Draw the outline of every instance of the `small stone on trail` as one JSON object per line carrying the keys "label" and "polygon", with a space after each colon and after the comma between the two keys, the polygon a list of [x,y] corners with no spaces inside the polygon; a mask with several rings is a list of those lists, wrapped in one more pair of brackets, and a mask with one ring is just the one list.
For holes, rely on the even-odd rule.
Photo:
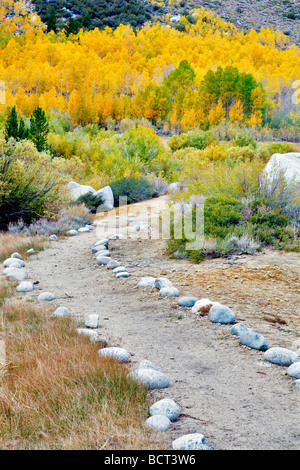
{"label": "small stone on trail", "polygon": [[100,256],[96,258],[97,264],[100,265],[107,265],[110,261],[111,260],[110,257],[104,256]]}
{"label": "small stone on trail", "polygon": [[137,288],[140,287],[155,287],[155,279],[156,278],[148,276],[150,277],[145,277],[141,278],[141,279],[135,287]]}
{"label": "small stone on trail", "polygon": [[169,378],[164,374],[158,371],[151,369],[139,369],[128,374],[132,379],[136,380],[144,385],[149,387],[151,389],[160,389],[165,388],[169,386],[170,382]]}
{"label": "small stone on trail", "polygon": [[160,290],[159,293],[160,296],[173,297],[179,297],[180,295],[178,289],[173,286],[171,287],[165,287]]}
{"label": "small stone on trail", "polygon": [[294,363],[298,361],[299,361],[299,357],[297,353],[285,348],[277,347],[272,347],[265,352],[264,356],[265,360],[266,360],[274,364],[282,366],[289,366]]}
{"label": "small stone on trail", "polygon": [[127,269],[125,267],[121,266],[120,266],[118,267],[117,267],[113,269],[113,273],[117,274],[118,273],[123,272],[127,272]]}
{"label": "small stone on trail", "polygon": [[300,379],[300,362],[295,362],[289,366],[287,370],[287,374],[291,377],[295,378],[296,379]]}
{"label": "small stone on trail", "polygon": [[234,325],[233,325],[230,330],[230,333],[235,335],[239,337],[241,333],[248,330],[248,328],[242,323],[238,323]]}
{"label": "small stone on trail", "polygon": [[59,307],[53,312],[53,316],[62,317],[70,316],[70,314],[69,310],[65,307]]}
{"label": "small stone on trail", "polygon": [[57,241],[58,239],[59,238],[55,235],[51,235],[49,238],[49,241]]}
{"label": "small stone on trail", "polygon": [[175,450],[213,450],[204,444],[205,439],[203,435],[199,433],[195,433],[193,434],[189,434],[182,436],[174,441],[172,443],[172,448]]}
{"label": "small stone on trail", "polygon": [[11,258],[15,258],[18,259],[23,260],[22,256],[18,253],[16,252],[12,254],[11,257]]}
{"label": "small stone on trail", "polygon": [[169,279],[165,278],[156,278],[155,280],[154,287],[160,290],[163,288],[168,287],[173,287],[173,285],[171,281]]}
{"label": "small stone on trail", "polygon": [[115,260],[111,260],[107,265],[107,268],[110,269],[114,269],[118,267],[120,267],[120,263],[119,262]]}
{"label": "small stone on trail", "polygon": [[67,233],[67,235],[72,236],[77,236],[78,235],[78,231],[76,230],[69,230]]}
{"label": "small stone on trail", "polygon": [[124,272],[120,272],[116,274],[116,278],[127,278],[131,276],[131,274],[126,271],[122,271]]}
{"label": "small stone on trail", "polygon": [[10,267],[6,273],[5,272],[5,276],[11,280],[21,282],[29,278],[27,271],[25,269],[21,268],[16,268]]}
{"label": "small stone on trail", "polygon": [[100,315],[96,314],[89,314],[85,321],[85,326],[89,328],[93,328],[95,329],[99,327],[100,323]]}
{"label": "small stone on trail", "polygon": [[23,260],[16,258],[8,258],[3,262],[3,266],[5,267],[9,267],[20,268],[25,267],[25,263]]}
{"label": "small stone on trail", "polygon": [[269,347],[267,340],[261,335],[252,329],[247,329],[242,331],[241,330],[239,335],[240,343],[249,347],[253,349],[261,350],[262,351],[266,351]]}
{"label": "small stone on trail", "polygon": [[149,411],[151,416],[158,415],[163,415],[167,417],[168,417],[168,419],[172,421],[177,420],[180,414],[180,409],[176,402],[173,400],[169,398],[165,398],[158,401],[151,406]]}
{"label": "small stone on trail", "polygon": [[192,309],[192,313],[194,314],[197,313],[208,314],[210,310],[213,305],[221,305],[217,302],[214,302],[209,299],[205,298],[202,298],[196,302]]}
{"label": "small stone on trail", "polygon": [[34,290],[34,286],[32,282],[26,281],[22,281],[16,288],[17,291],[20,292],[28,292]]}
{"label": "small stone on trail", "polygon": [[86,336],[89,337],[90,341],[96,344],[100,344],[100,343],[104,346],[102,347],[106,347],[108,343],[107,342],[98,332],[92,329],[88,328],[78,328],[77,330],[78,334],[81,334]]}
{"label": "small stone on trail", "polygon": [[178,300],[178,305],[184,307],[193,307],[195,304],[199,299],[195,297],[189,297],[185,296],[187,297],[180,297]]}
{"label": "small stone on trail", "polygon": [[214,304],[211,308],[209,312],[209,318],[213,323],[217,323],[224,324],[233,323],[235,320],[235,315],[233,311],[228,307],[220,304],[218,305]]}
{"label": "small stone on trail", "polygon": [[170,426],[171,422],[166,416],[162,415],[156,415],[148,418],[145,422],[145,426],[149,429],[151,429],[155,431],[163,432],[167,430]]}
{"label": "small stone on trail", "polygon": [[118,360],[121,362],[128,362],[129,358],[129,354],[125,349],[118,347],[109,347],[107,348],[99,349],[98,354],[105,357],[110,357]]}
{"label": "small stone on trail", "polygon": [[38,301],[51,301],[55,300],[55,296],[52,293],[48,292],[43,292],[45,293],[41,293],[38,297]]}

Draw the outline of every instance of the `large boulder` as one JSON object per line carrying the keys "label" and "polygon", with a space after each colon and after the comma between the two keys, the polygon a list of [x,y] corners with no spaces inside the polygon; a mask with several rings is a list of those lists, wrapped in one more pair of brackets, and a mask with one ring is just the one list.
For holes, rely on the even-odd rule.
{"label": "large boulder", "polygon": [[85,185],[81,185],[73,181],[68,184],[68,188],[70,189],[71,198],[74,200],[76,200],[81,196],[86,194],[89,193],[95,194],[96,192],[96,190],[90,186]]}
{"label": "large boulder", "polygon": [[300,182],[300,153],[292,153],[280,154],[276,153],[278,154],[273,154],[266,166],[264,172],[265,176],[271,177],[276,175],[280,172],[282,172],[287,180],[293,182]]}
{"label": "large boulder", "polygon": [[97,213],[110,211],[114,209],[114,199],[113,192],[110,186],[107,186],[94,193],[94,196],[97,197],[101,196],[102,200],[103,201],[101,205],[99,205],[97,209]]}

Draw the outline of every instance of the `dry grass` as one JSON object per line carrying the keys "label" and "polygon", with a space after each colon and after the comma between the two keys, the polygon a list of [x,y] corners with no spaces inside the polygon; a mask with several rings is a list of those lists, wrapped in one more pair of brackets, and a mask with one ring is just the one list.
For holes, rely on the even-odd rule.
{"label": "dry grass", "polygon": [[28,249],[33,248],[38,251],[44,248],[46,242],[45,239],[39,236],[28,236],[10,233],[8,232],[0,232],[0,262],[9,257],[13,252],[18,252],[23,256]]}
{"label": "dry grass", "polygon": [[150,449],[164,449],[159,441],[153,442],[151,435],[143,426],[149,408],[147,389],[127,377],[128,369],[117,361],[106,358],[101,358],[97,352],[98,348],[82,335],[78,335],[75,326],[71,320],[52,317],[48,307],[14,299],[5,301],[1,308],[5,323],[7,366],[2,369],[0,379],[0,449],[101,449],[124,449],[129,450]]}

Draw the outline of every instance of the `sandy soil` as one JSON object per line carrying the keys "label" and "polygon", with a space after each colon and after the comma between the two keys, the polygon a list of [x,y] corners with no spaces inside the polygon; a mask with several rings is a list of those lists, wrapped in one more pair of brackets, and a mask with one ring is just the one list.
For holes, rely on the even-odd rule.
{"label": "sandy soil", "polygon": [[[31,279],[38,282],[34,296],[43,291],[51,291],[57,296],[56,305],[67,306],[79,321],[89,314],[96,313],[101,315],[101,332],[111,345],[125,347],[131,354],[130,368],[134,369],[141,360],[147,359],[155,363],[171,380],[170,388],[153,392],[153,400],[171,396],[181,405],[182,415],[166,434],[166,449],[171,449],[172,440],[186,433],[199,432],[205,436],[206,444],[217,450],[300,450],[300,396],[293,379],[286,375],[286,368],[277,366],[264,367],[263,353],[240,345],[238,339],[229,333],[230,326],[212,324],[207,317],[192,315],[191,310],[178,307],[176,299],[162,298],[151,288],[135,289],[137,282],[144,276],[167,276],[180,291],[180,295],[207,297],[232,307],[236,314],[236,318],[265,336],[271,346],[287,347],[300,353],[300,286],[299,282],[300,254],[267,251],[254,256],[238,256],[233,259],[213,260],[196,265],[184,260],[171,260],[164,254],[164,240],[119,239],[110,242],[111,257],[121,262],[133,274],[127,279],[116,279],[111,271],[97,265],[91,250],[95,242],[103,235],[98,232],[107,222],[109,231],[116,220],[122,222],[124,214],[123,210],[111,214],[106,221],[98,217],[99,227],[89,233],[52,243],[49,249],[31,257],[27,264]],[[149,206],[148,202],[130,206],[129,213],[139,213],[135,220],[140,220],[142,210]],[[155,200],[152,210],[157,211],[165,204],[165,197]]]}

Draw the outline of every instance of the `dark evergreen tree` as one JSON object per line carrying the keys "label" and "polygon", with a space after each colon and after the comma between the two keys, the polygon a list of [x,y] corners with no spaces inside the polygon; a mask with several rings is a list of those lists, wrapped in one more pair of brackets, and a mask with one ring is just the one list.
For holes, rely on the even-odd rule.
{"label": "dark evergreen tree", "polygon": [[19,132],[18,117],[17,113],[16,108],[14,105],[9,116],[6,122],[5,129],[5,139],[8,140],[9,138],[13,138],[17,140],[18,140],[19,136]]}
{"label": "dark evergreen tree", "polygon": [[21,118],[20,121],[19,126],[18,137],[20,140],[24,140],[28,138],[29,136],[29,132],[25,125],[23,118]]}
{"label": "dark evergreen tree", "polygon": [[30,120],[30,126],[29,137],[34,143],[38,151],[42,151],[47,149],[47,139],[49,132],[49,125],[46,116],[45,112],[42,108],[38,107],[33,111]]}
{"label": "dark evergreen tree", "polygon": [[47,32],[54,31],[56,34],[57,30],[57,25],[56,14],[56,10],[54,6],[52,5],[48,11],[47,15],[47,19],[46,23],[47,27]]}

